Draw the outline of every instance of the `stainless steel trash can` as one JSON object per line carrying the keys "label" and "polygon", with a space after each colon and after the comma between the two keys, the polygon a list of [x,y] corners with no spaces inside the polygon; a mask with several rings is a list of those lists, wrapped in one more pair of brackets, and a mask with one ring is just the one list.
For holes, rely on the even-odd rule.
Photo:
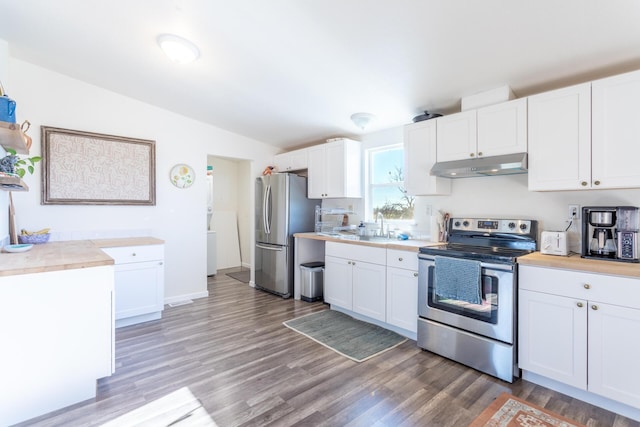
{"label": "stainless steel trash can", "polygon": [[317,301],[323,299],[323,284],[324,262],[309,262],[300,264],[301,282],[301,300],[309,302]]}

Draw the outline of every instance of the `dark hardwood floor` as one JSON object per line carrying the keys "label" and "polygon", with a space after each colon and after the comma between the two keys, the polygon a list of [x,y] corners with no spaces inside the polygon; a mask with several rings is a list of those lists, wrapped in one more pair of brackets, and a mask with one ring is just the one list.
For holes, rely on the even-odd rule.
{"label": "dark hardwood floor", "polygon": [[118,329],[116,333],[116,371],[113,376],[99,380],[98,397],[21,424],[36,426],[81,426],[98,425],[185,386],[199,399],[218,426],[466,426],[502,392],[506,391],[589,426],[640,426],[639,423],[522,380],[509,384],[420,349],[410,340],[398,347],[362,363],[353,362],[282,326],[283,321],[328,308],[325,304],[286,300],[251,288],[219,271],[217,277],[209,279],[210,297],[196,300],[192,304],[165,308],[162,320]]}

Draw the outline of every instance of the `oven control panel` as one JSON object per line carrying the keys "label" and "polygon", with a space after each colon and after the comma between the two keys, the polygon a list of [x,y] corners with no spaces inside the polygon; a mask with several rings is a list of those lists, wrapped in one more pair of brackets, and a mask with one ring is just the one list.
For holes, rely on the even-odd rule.
{"label": "oven control panel", "polygon": [[531,232],[531,220],[511,219],[491,219],[469,218],[451,218],[451,230],[470,231],[492,233],[528,234]]}

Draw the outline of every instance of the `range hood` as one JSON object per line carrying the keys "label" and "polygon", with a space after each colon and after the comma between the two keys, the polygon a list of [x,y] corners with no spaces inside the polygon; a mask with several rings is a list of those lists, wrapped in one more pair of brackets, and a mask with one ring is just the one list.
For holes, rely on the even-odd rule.
{"label": "range hood", "polygon": [[527,153],[512,154],[489,157],[484,157],[469,159],[436,163],[430,171],[431,175],[450,178],[460,178],[480,176],[491,176],[527,173]]}

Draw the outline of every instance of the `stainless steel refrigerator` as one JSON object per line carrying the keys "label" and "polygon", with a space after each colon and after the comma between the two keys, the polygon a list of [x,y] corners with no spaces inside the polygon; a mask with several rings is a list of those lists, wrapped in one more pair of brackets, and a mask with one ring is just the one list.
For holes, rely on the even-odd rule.
{"label": "stainless steel refrigerator", "polygon": [[287,298],[293,295],[293,234],[300,232],[309,232],[314,230],[315,212],[315,206],[322,202],[318,199],[307,199],[307,178],[292,174],[284,173],[278,173],[257,178],[255,190],[256,215],[255,276],[255,283],[256,287],[281,296]]}

